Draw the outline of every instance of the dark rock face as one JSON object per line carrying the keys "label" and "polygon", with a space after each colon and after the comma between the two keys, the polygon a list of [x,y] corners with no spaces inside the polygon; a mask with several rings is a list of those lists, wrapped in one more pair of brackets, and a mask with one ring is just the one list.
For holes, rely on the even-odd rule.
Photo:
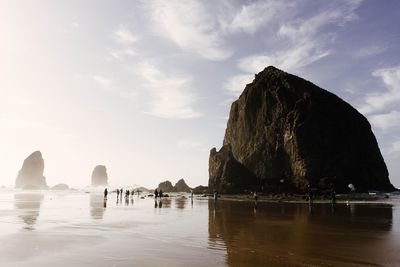
{"label": "dark rock face", "polygon": [[191,188],[188,186],[184,180],[185,179],[181,179],[175,184],[174,188],[174,192],[191,192]]}
{"label": "dark rock face", "polygon": [[237,161],[233,155],[231,148],[232,147],[228,144],[221,148],[221,150],[217,152],[215,148],[210,151],[209,166],[209,173],[210,177],[209,182],[209,188],[212,190],[216,190],[221,193],[241,193],[246,190],[250,190],[257,185],[257,181],[255,175],[249,171],[246,167]]}
{"label": "dark rock face", "polygon": [[44,161],[42,155],[40,151],[35,151],[24,160],[21,170],[20,170],[16,179],[16,188],[31,189],[46,189],[48,188],[45,177],[43,176],[44,166]]}
{"label": "dark rock face", "polygon": [[[313,187],[329,187],[334,186],[336,191],[341,192],[348,191],[348,184],[352,183],[358,191],[375,190],[389,191],[394,189],[389,180],[388,171],[369,123],[366,118],[350,105],[335,95],[303,79],[269,66],[256,76],[252,83],[247,85],[240,97],[232,104],[222,149],[218,153],[215,148],[211,150],[209,166],[209,186],[211,190],[216,189],[222,192],[237,192],[254,189],[283,187],[287,190],[303,190],[309,185]],[[251,174],[245,174],[247,169]]]}
{"label": "dark rock face", "polygon": [[167,181],[162,182],[158,185],[158,189],[163,191],[164,192],[174,192],[174,188],[171,182],[167,180]]}
{"label": "dark rock face", "polygon": [[107,170],[105,166],[103,165],[97,165],[94,169],[92,173],[91,180],[91,185],[94,186],[107,186],[108,184],[108,179]]}

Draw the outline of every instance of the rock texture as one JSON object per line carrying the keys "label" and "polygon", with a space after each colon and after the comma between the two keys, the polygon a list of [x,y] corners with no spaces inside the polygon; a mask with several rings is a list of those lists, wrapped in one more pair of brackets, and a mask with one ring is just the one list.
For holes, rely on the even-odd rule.
{"label": "rock texture", "polygon": [[162,182],[158,185],[158,189],[163,191],[164,192],[174,192],[174,188],[171,182],[167,180],[167,181]]}
{"label": "rock texture", "polygon": [[44,161],[42,155],[40,151],[35,151],[24,160],[21,170],[20,170],[16,179],[16,188],[29,189],[46,189],[48,188],[45,177],[43,176],[44,166]]}
{"label": "rock texture", "polygon": [[217,152],[215,148],[211,150],[209,162],[209,184],[210,190],[216,189],[223,193],[238,192],[266,188],[284,188],[289,191],[303,191],[307,186],[327,188],[334,186],[337,192],[347,192],[349,183],[353,183],[358,191],[375,190],[389,191],[394,189],[389,179],[388,171],[369,123],[366,118],[350,105],[335,95],[303,79],[270,66],[256,76],[253,82],[247,85],[240,97],[232,104],[222,149]]}
{"label": "rock texture", "polygon": [[94,186],[107,186],[108,184],[108,179],[107,170],[105,166],[103,165],[97,165],[94,169],[92,173],[91,180],[91,185]]}
{"label": "rock texture", "polygon": [[184,180],[185,179],[181,179],[175,184],[174,188],[174,192],[191,192],[191,188],[188,186]]}

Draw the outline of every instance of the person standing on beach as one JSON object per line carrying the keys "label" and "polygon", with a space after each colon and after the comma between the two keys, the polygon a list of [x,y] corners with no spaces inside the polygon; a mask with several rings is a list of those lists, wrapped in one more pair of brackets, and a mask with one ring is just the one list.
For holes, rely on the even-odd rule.
{"label": "person standing on beach", "polygon": [[122,187],[120,190],[120,197],[122,200],[123,191]]}
{"label": "person standing on beach", "polygon": [[116,190],[117,194],[117,200],[119,197],[119,189]]}
{"label": "person standing on beach", "polygon": [[331,202],[332,204],[336,204],[336,193],[334,189],[332,189],[331,194]]}
{"label": "person standing on beach", "polygon": [[217,190],[214,190],[214,202],[216,202],[218,197],[218,193]]}
{"label": "person standing on beach", "polygon": [[159,190],[155,189],[154,194],[154,195],[157,200],[158,196],[158,191]]}
{"label": "person standing on beach", "polygon": [[159,191],[159,197],[162,198],[163,197],[163,193],[161,189]]}
{"label": "person standing on beach", "polygon": [[104,193],[104,198],[106,201],[107,198],[108,192],[107,188],[105,188]]}
{"label": "person standing on beach", "polygon": [[309,204],[312,205],[313,203],[313,193],[311,188],[309,185],[308,190],[308,196]]}
{"label": "person standing on beach", "polygon": [[254,193],[254,199],[257,204],[258,199],[258,195],[256,190]]}

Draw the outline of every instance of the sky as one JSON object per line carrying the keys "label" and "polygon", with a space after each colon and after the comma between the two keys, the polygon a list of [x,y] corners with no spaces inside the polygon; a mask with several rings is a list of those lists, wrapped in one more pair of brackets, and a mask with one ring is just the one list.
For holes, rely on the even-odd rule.
{"label": "sky", "polygon": [[231,104],[258,72],[271,65],[304,78],[334,93],[351,104],[367,117],[376,136],[394,185],[400,187],[400,74],[400,0],[377,1],[345,0],[324,1],[308,0],[284,1],[222,1],[94,0],[44,0],[40,1],[0,0],[0,155],[1,169],[0,184],[13,185],[23,161],[32,151],[41,150],[45,163],[44,174],[49,185],[64,183],[77,187],[89,185],[92,170],[97,164],[106,165],[111,186],[136,184],[154,188],[158,183],[167,179],[174,183],[183,177],[189,186],[208,185],[208,152],[214,147],[221,147]]}

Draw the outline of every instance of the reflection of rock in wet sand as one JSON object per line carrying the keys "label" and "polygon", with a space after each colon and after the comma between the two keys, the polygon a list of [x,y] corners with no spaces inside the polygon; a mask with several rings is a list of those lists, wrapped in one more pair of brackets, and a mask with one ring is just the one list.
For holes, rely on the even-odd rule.
{"label": "reflection of rock in wet sand", "polygon": [[178,198],[176,199],[175,200],[175,204],[176,208],[180,209],[184,209],[186,204],[187,199],[185,198]]}
{"label": "reflection of rock in wet sand", "polygon": [[336,266],[380,264],[385,261],[385,257],[396,258],[387,254],[393,244],[389,244],[388,238],[381,238],[391,230],[392,218],[392,205],[359,205],[351,210],[345,205],[337,205],[333,214],[330,205],[314,205],[312,215],[309,214],[308,205],[296,204],[284,204],[258,203],[257,213],[254,213],[254,205],[247,203],[223,201],[217,203],[216,208],[213,201],[209,201],[209,242],[210,248],[219,249],[226,247],[227,255],[227,262],[229,266],[263,266],[332,265]]}
{"label": "reflection of rock in wet sand", "polygon": [[90,197],[90,213],[92,218],[95,219],[102,219],[106,208],[107,203],[104,199],[103,195],[97,195],[91,194]]}
{"label": "reflection of rock in wet sand", "polygon": [[34,229],[33,227],[36,222],[39,215],[42,199],[43,201],[43,194],[27,193],[22,193],[20,194],[15,194],[14,197],[14,204],[20,215],[19,216],[23,220],[26,225],[26,229]]}

